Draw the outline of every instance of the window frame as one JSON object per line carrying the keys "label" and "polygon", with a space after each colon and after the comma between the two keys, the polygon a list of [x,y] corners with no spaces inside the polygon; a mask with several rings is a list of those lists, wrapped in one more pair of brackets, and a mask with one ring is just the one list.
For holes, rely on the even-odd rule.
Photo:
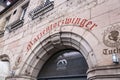
{"label": "window frame", "polygon": [[28,2],[20,8],[22,8],[21,17],[20,15],[20,20],[23,20],[25,16],[28,6],[29,2]]}

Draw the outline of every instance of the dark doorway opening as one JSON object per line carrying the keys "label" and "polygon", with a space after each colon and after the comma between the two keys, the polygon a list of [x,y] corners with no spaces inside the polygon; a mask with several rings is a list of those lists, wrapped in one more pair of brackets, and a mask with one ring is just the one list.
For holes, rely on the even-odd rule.
{"label": "dark doorway opening", "polygon": [[88,69],[88,66],[86,61],[84,57],[79,51],[73,50],[65,50],[61,51],[52,56],[51,58],[47,60],[47,61],[44,65],[40,72],[39,71],[38,80],[87,80],[87,76],[86,73]]}

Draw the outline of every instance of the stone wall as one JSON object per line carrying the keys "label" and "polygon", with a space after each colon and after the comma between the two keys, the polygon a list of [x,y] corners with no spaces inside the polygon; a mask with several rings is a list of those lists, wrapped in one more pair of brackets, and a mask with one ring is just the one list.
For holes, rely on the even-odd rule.
{"label": "stone wall", "polygon": [[[112,53],[116,52],[118,57],[120,58],[120,50],[119,52],[120,46],[118,45],[117,46],[115,41],[117,41],[117,45],[120,43],[119,39],[120,35],[116,36],[117,40],[113,39],[113,36],[109,38],[108,36],[111,35],[110,32],[115,31],[120,32],[119,28],[120,24],[120,1],[118,0],[54,0],[54,9],[43,15],[33,20],[31,18],[29,15],[30,11],[31,11],[42,3],[38,0],[30,0],[30,4],[28,7],[25,17],[24,23],[22,27],[16,30],[9,33],[7,33],[2,37],[0,39],[0,54],[6,54],[10,57],[10,62],[11,70],[15,71],[15,76],[22,75],[28,76],[29,75],[24,72],[23,68],[27,69],[28,68],[30,63],[25,64],[28,59],[31,61],[33,59],[32,54],[32,50],[34,50],[39,44],[41,42],[45,39],[53,34],[61,32],[69,32],[73,31],[70,29],[73,27],[68,27],[69,26],[79,26],[73,24],[61,25],[67,27],[60,30],[63,28],[59,27],[52,30],[43,35],[41,39],[40,39],[34,44],[33,45],[30,51],[27,51],[28,44],[29,44],[31,40],[35,39],[36,36],[51,24],[55,23],[61,20],[65,20],[67,18],[77,18],[86,19],[88,21],[92,21],[92,22],[97,24],[98,25],[91,30],[90,30],[84,27],[74,27],[74,31],[73,32],[81,36],[89,44],[93,51],[88,54],[90,55],[85,56],[87,61],[88,58],[90,58],[91,62],[88,61],[88,64],[92,64],[92,66],[89,66],[90,70],[93,69],[93,71],[88,72],[88,78],[90,79],[101,80],[101,77],[99,79],[99,75],[102,76],[105,76],[101,74],[105,72],[103,71],[102,71],[100,66],[106,66],[103,70],[107,68],[108,65],[112,65],[114,67],[120,65],[118,64],[114,64],[112,60]],[[116,68],[114,69],[108,68],[108,73],[104,74],[108,77],[112,75],[114,74],[109,74],[112,70],[116,70]],[[5,13],[3,17],[11,13],[12,15],[13,11],[18,7],[14,8],[9,11],[7,12],[9,13]],[[102,72],[96,72],[98,66]],[[116,71],[114,75],[118,75],[120,74]],[[109,78],[104,77],[104,79],[102,80],[106,80]],[[11,21],[15,18],[11,17]],[[113,44],[112,48],[110,45],[113,43]],[[28,74],[31,76],[32,72]],[[104,42],[107,40],[109,43]],[[91,58],[94,56],[96,58]],[[2,18],[0,18],[1,22]],[[87,44],[82,43],[85,45]]]}

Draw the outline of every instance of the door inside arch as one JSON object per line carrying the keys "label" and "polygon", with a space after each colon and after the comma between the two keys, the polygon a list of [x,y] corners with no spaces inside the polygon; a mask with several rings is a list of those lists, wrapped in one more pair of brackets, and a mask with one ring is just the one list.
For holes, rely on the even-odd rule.
{"label": "door inside arch", "polygon": [[87,80],[87,76],[86,74],[88,67],[88,66],[85,59],[82,54],[78,51],[74,50],[65,50],[61,51],[52,56],[51,58],[47,60],[47,61],[44,65],[40,72],[39,71],[38,80]]}

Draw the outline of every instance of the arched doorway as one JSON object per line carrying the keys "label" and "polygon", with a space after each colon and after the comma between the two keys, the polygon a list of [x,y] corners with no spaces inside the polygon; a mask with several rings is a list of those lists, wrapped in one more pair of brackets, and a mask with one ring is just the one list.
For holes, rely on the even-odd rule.
{"label": "arched doorway", "polygon": [[[64,26],[59,28],[64,28],[64,30],[66,29],[66,31],[63,32],[56,30],[55,31],[57,32],[52,33],[52,32],[49,34],[47,34],[38,41],[27,54],[27,55],[24,61],[26,61],[21,65],[23,65],[20,69],[19,74],[24,75],[25,75],[31,79],[35,80],[38,79],[38,75],[41,74],[38,72],[41,72],[43,68],[48,61],[52,59],[51,58],[60,53],[58,52],[61,51],[68,49],[71,49],[82,53],[79,54],[82,54],[84,57],[86,62],[87,62],[89,69],[95,66],[97,64],[96,60],[97,61],[93,51],[93,47],[89,44],[93,44],[89,42],[91,41],[91,39],[87,39],[83,38],[87,35],[84,36],[82,35],[83,33],[90,34],[90,37],[93,39],[97,39],[95,38],[94,37],[90,32],[78,27],[74,26],[69,26],[72,30],[73,31],[67,31],[67,30],[71,30],[67,28],[69,27]],[[89,73],[87,73],[87,78],[89,78]],[[96,44],[95,42],[94,46]],[[61,80],[63,79],[58,79]],[[73,27],[73,29],[71,28]],[[57,80],[57,76],[56,79]],[[41,78],[40,80],[42,80]],[[68,80],[70,80],[69,78]]]}
{"label": "arched doorway", "polygon": [[85,59],[82,54],[78,51],[77,50],[67,49],[68,50],[63,50],[58,52],[47,60],[46,62],[39,73],[38,78],[38,80],[87,80],[87,76],[86,74],[88,67],[88,66]]}

